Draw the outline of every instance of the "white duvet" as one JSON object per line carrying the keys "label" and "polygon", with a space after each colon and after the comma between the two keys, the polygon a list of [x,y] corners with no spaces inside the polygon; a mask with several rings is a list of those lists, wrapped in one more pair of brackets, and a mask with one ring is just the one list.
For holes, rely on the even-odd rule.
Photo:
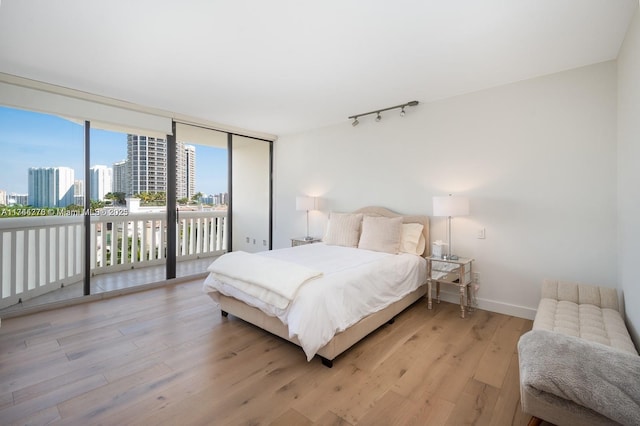
{"label": "white duvet", "polygon": [[395,255],[354,248],[327,245],[319,243],[264,252],[255,255],[272,257],[322,272],[322,276],[309,281],[301,286],[292,302],[286,308],[278,308],[250,295],[211,275],[205,280],[204,287],[205,292],[217,292],[240,300],[263,311],[268,315],[277,317],[289,328],[289,338],[297,337],[308,359],[311,360],[318,350],[331,340],[336,333],[343,331],[366,316],[383,309],[411,292],[426,282],[426,261],[422,257],[406,253]]}
{"label": "white duvet", "polygon": [[272,256],[262,256],[240,251],[225,254],[214,261],[207,269],[211,273],[211,277],[233,287],[242,292],[257,298],[268,304],[280,309],[286,308],[294,298],[302,284],[311,279],[321,276],[323,272],[304,267],[292,262],[282,261]]}

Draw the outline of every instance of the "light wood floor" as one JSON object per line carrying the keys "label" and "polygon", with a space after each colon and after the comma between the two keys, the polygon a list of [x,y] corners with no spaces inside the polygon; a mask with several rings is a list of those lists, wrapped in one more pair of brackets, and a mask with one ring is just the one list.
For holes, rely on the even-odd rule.
{"label": "light wood floor", "polygon": [[211,300],[201,291],[201,281],[196,281],[3,321],[0,330],[0,424],[149,425],[155,424],[312,425],[526,425],[530,419],[520,410],[516,343],[520,335],[531,329],[531,321],[479,310],[464,319],[459,318],[459,306],[444,302],[429,311],[423,299],[334,361],[333,369],[325,368],[317,358],[308,364],[301,349],[231,316],[223,318]]}

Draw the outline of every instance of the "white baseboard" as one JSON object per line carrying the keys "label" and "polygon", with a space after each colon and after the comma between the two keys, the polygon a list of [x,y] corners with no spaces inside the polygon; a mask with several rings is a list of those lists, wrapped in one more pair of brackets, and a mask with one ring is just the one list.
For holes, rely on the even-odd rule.
{"label": "white baseboard", "polygon": [[[536,308],[525,307],[487,299],[477,298],[477,308],[489,311],[531,320],[535,319]],[[461,303],[459,293],[453,293],[442,290],[440,294],[441,300],[457,304]]]}

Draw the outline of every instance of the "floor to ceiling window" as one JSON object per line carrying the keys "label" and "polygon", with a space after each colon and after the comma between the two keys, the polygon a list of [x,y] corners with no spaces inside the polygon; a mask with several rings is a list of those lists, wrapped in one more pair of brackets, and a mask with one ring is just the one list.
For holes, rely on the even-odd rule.
{"label": "floor to ceiling window", "polygon": [[184,260],[176,264],[176,276],[181,277],[204,272],[215,256],[222,254],[227,250],[227,218],[229,199],[227,133],[192,125],[176,123],[176,145],[177,149],[176,164],[177,183],[176,188],[177,227],[176,232],[177,237],[176,246],[177,259]]}
{"label": "floor to ceiling window", "polygon": [[[126,111],[53,93],[11,85],[0,81],[7,103],[19,108],[0,107],[0,224],[0,313],[48,303],[152,283],[163,283],[167,279],[204,273],[214,257],[230,250],[261,251],[271,249],[272,187],[272,142],[181,123],[167,123],[167,119],[133,111]],[[38,113],[35,109],[51,110],[52,114]]]}
{"label": "floor to ceiling window", "polygon": [[166,263],[167,183],[167,138],[99,129],[92,126],[90,137],[90,192],[91,208],[95,213],[91,218],[90,276],[92,294],[132,287],[164,280],[163,271]]}
{"label": "floor to ceiling window", "polygon": [[[83,290],[82,286],[84,250],[83,204],[84,178],[84,125],[48,114],[4,107],[0,107],[0,223],[0,309],[48,293],[50,297],[40,297],[40,303],[82,296]],[[51,290],[60,290],[53,294]]]}
{"label": "floor to ceiling window", "polygon": [[[93,129],[90,122],[59,115],[38,113],[29,109],[0,107],[0,147],[4,155],[0,159],[0,313],[4,316],[37,306],[164,280],[166,252],[166,158],[162,158],[167,149],[160,132],[151,130],[152,137],[119,131],[121,126],[96,121]],[[140,161],[135,170],[131,167],[134,158]],[[140,189],[134,192],[134,182]]]}

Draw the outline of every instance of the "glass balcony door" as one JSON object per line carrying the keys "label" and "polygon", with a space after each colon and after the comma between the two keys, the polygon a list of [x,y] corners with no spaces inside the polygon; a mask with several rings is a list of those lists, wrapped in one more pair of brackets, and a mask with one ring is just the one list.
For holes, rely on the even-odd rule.
{"label": "glass balcony door", "polygon": [[91,209],[90,228],[91,233],[89,254],[90,260],[91,294],[111,291],[163,281],[165,277],[167,236],[167,164],[168,143],[166,137],[145,134],[141,132],[129,133],[100,129],[92,125],[90,136],[89,186],[88,191]]}
{"label": "glass balcony door", "polygon": [[176,254],[175,277],[183,277],[205,272],[207,267],[215,257],[227,251],[227,210],[229,201],[227,133],[197,126],[180,123],[176,123],[175,129],[176,149],[176,208]]}

